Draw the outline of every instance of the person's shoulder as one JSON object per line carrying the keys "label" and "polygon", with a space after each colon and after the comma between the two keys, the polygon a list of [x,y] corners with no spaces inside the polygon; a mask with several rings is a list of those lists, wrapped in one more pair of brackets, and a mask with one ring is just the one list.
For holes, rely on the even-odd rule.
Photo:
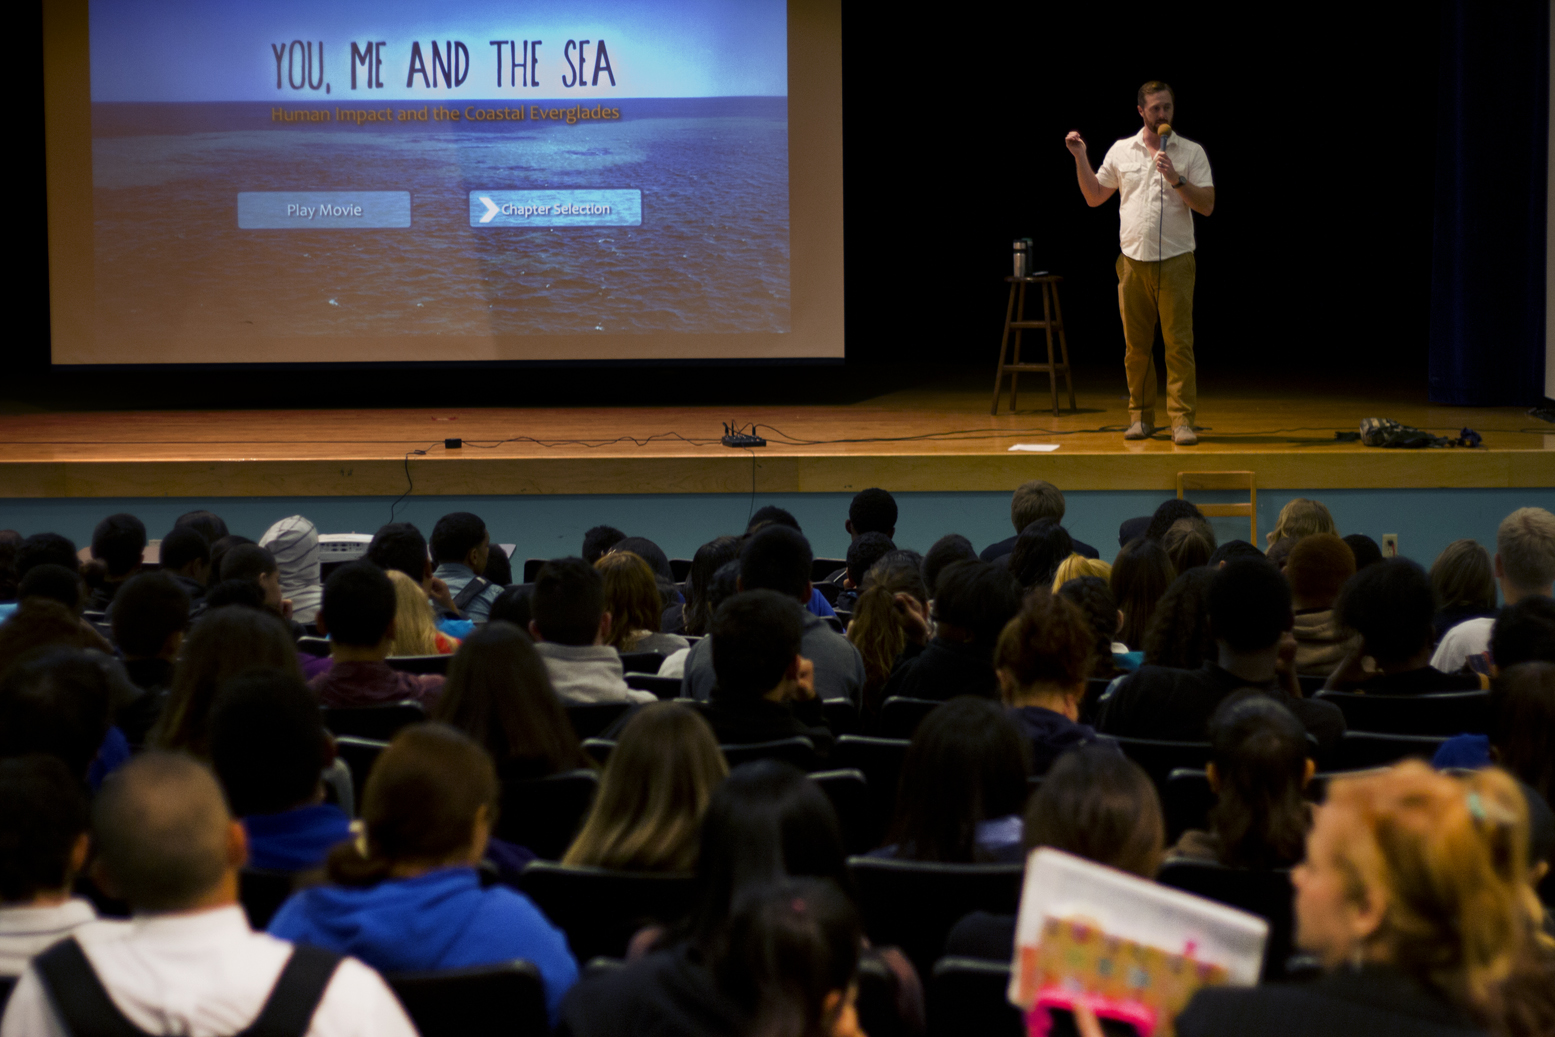
{"label": "person's shoulder", "polygon": [[321,1035],[384,1035],[388,1037],[414,1037],[416,1031],[400,1003],[379,973],[354,958],[345,957],[340,962],[319,1004],[308,1033]]}

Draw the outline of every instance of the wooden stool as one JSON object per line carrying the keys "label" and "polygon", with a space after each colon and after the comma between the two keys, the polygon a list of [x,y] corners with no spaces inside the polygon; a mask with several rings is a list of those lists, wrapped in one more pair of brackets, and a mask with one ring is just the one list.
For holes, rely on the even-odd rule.
{"label": "wooden stool", "polygon": [[[1071,412],[1077,410],[1057,285],[1064,278],[1056,275],[1042,274],[1025,277],[1006,276],[1005,280],[1011,285],[996,377],[991,413],[996,415],[1003,376],[1007,371],[1011,376],[1011,411],[1016,411],[1019,372],[1045,372],[1049,375],[1054,415],[1060,414],[1057,375],[1062,373],[1066,381]],[[1044,330],[1046,334],[1047,363],[1021,363],[1021,339],[1023,330]],[[1041,285],[1043,320],[1026,320],[1024,314],[1027,284]],[[1056,364],[1054,353],[1054,334],[1056,330],[1062,362]],[[1005,362],[1012,329],[1014,333],[1014,348],[1010,363]]]}

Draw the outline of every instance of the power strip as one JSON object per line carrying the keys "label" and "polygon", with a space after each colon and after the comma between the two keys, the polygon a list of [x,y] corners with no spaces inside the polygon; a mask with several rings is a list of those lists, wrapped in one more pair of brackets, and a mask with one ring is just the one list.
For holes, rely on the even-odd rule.
{"label": "power strip", "polygon": [[767,445],[767,441],[761,437],[753,435],[740,433],[731,433],[723,436],[721,441],[726,447],[737,448],[763,447]]}

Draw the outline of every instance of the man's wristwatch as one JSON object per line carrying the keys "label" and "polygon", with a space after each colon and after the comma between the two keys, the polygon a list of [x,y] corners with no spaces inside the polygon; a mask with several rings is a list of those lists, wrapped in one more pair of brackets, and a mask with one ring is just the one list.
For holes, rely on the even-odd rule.
{"label": "man's wristwatch", "polygon": [[1187,182],[1185,176],[1179,173],[1179,179],[1171,185],[1174,189],[1184,186]]}

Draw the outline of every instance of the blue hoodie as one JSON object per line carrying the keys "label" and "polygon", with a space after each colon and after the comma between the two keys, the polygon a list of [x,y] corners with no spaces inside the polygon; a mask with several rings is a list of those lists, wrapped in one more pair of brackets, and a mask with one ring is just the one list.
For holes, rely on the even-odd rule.
{"label": "blue hoodie", "polygon": [[383,974],[454,969],[523,959],[534,963],[544,980],[548,1010],[554,1025],[561,999],[578,978],[578,969],[563,933],[553,926],[526,896],[500,885],[482,890],[474,868],[460,867],[435,870],[412,879],[388,880],[367,888],[329,886],[306,889],[289,898],[267,927],[273,936],[354,956]]}
{"label": "blue hoodie", "polygon": [[327,804],[316,804],[267,815],[250,815],[242,819],[249,841],[249,867],[270,871],[295,872],[308,870],[322,865],[334,846],[351,837],[349,817],[337,807]]}

